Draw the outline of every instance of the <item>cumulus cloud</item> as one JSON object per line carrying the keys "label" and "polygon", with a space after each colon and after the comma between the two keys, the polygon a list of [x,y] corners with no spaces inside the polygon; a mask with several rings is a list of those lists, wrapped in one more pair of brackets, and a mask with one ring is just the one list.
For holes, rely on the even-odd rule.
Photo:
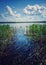
{"label": "cumulus cloud", "polygon": [[41,6],[36,4],[37,5],[30,6],[32,5],[27,5],[23,10],[25,14],[30,15],[39,15],[46,16],[46,7],[45,6]]}
{"label": "cumulus cloud", "polygon": [[[32,21],[41,21],[46,20],[46,7],[44,6],[36,5],[30,6],[32,5],[28,5],[23,9],[21,10],[24,10],[20,12],[20,13],[19,15],[16,11],[12,11],[14,10],[9,6],[8,5],[6,6],[7,12],[1,14],[1,16],[3,21],[9,21],[14,22],[12,21],[19,22],[23,22],[27,21],[25,22]],[[23,11],[25,13],[22,13]],[[25,14],[26,14],[26,15],[25,16]],[[43,16],[45,17],[42,17]]]}
{"label": "cumulus cloud", "polygon": [[6,5],[7,10],[11,16],[18,17],[20,17],[20,14],[17,14],[16,11],[14,12],[11,7],[7,5],[7,7]]}

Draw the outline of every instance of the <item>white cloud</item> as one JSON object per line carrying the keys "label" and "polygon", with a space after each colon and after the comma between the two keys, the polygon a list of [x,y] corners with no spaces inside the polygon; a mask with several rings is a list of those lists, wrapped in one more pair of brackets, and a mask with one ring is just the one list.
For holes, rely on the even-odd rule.
{"label": "white cloud", "polygon": [[20,17],[20,14],[17,14],[16,11],[14,12],[11,7],[7,5],[7,7],[6,5],[7,10],[11,16],[18,17]]}
{"label": "white cloud", "polygon": [[27,21],[25,22],[30,21],[34,18],[31,16],[24,16],[26,17],[22,17],[17,20],[19,21],[23,21],[21,22]]}
{"label": "white cloud", "polygon": [[4,14],[1,14],[2,18],[4,18],[5,20],[5,18]]}
{"label": "white cloud", "polygon": [[19,22],[23,22],[27,21],[25,22],[32,21],[34,20],[34,17],[33,16],[29,16],[19,17],[12,17],[14,16],[10,17],[12,16],[7,17],[3,14],[1,14],[2,17],[4,21],[10,22],[8,21],[14,22],[12,21]]}
{"label": "white cloud", "polygon": [[8,21],[6,22],[10,21],[13,21],[14,19],[10,17],[5,16],[5,14],[1,14],[2,20],[3,21]]}
{"label": "white cloud", "polygon": [[30,6],[32,5],[28,5],[23,9],[25,10],[23,10],[25,14],[30,15],[37,15],[35,14],[39,15],[37,14],[44,16],[46,16],[46,7],[45,6],[41,6],[36,4],[37,5]]}
{"label": "white cloud", "polygon": [[[15,22],[28,22],[28,21],[43,21],[43,20],[46,20],[46,7],[45,6],[40,6],[40,5],[33,5],[32,7],[31,5],[27,5],[24,9],[24,10],[22,9],[24,13],[20,13],[19,14],[16,11],[13,11],[13,9],[10,6],[7,5],[6,8],[7,9],[7,13],[1,14],[1,16],[3,21],[11,21],[12,23],[14,20]],[[44,17],[41,17],[41,16],[44,16]],[[38,15],[39,13],[40,15]],[[26,13],[24,14],[24,13]],[[27,14],[25,15],[25,14]],[[8,15],[9,14],[9,15]]]}

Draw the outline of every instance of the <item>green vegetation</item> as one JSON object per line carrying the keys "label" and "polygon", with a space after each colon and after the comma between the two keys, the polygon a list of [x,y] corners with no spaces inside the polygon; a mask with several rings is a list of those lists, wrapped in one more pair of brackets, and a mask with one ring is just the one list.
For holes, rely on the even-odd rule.
{"label": "green vegetation", "polygon": [[45,24],[43,25],[34,24],[30,26],[29,27],[29,35],[35,39],[37,39],[43,36],[46,36],[46,25]]}
{"label": "green vegetation", "polygon": [[14,29],[12,28],[8,25],[0,25],[0,48],[3,49],[4,49],[7,44],[10,44],[9,41],[12,37],[14,33]]}
{"label": "green vegetation", "polygon": [[[30,38],[32,38],[35,42],[36,40],[37,46],[39,42],[41,45],[42,41],[44,44],[44,48],[46,48],[46,24],[42,25],[38,24],[32,24],[34,25],[30,25],[28,30],[28,26],[27,29],[27,34],[25,35],[28,35],[30,41]],[[15,33],[16,31],[17,30],[11,27],[9,26],[11,25],[0,25],[0,48],[5,48],[5,46],[6,46],[12,42],[11,39]]]}
{"label": "green vegetation", "polygon": [[32,24],[34,25],[30,25],[29,28],[29,34],[32,38],[32,39],[37,42],[35,42],[37,46],[37,49],[39,44],[41,45],[44,44],[44,49],[46,49],[46,24],[41,25],[37,24]]}

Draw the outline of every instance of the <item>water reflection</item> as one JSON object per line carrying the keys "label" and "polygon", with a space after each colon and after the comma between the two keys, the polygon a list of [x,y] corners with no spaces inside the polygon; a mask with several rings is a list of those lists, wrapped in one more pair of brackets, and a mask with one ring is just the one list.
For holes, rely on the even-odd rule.
{"label": "water reflection", "polygon": [[[46,27],[44,26],[45,28],[43,28],[43,26],[40,25],[40,28],[39,25],[33,25],[33,26],[30,26],[30,30],[33,30],[33,32],[32,31],[30,31],[31,35],[30,36],[25,34],[26,26],[27,27],[32,24],[30,24],[28,25],[28,24],[23,24],[23,26],[22,26],[22,23],[21,26],[19,24],[16,25],[15,23],[14,25],[13,24],[9,24],[11,28],[14,29],[15,31],[14,31],[14,34],[13,37],[10,40],[8,39],[8,41],[7,40],[4,40],[4,41],[7,41],[6,43],[10,43],[5,47],[5,49],[2,50],[3,51],[2,53],[4,53],[0,55],[1,60],[0,60],[2,65],[28,65],[29,64],[29,65],[36,65],[36,64],[34,64],[34,63],[37,63],[37,65],[38,65],[38,62],[40,63],[43,59],[45,59],[45,55],[46,55],[45,53],[45,51],[42,50],[43,48],[42,45],[45,45],[43,43],[46,43],[45,41],[45,36],[43,37],[43,33],[46,34],[46,33],[44,33],[44,31],[45,31]],[[7,29],[5,27],[3,27],[3,32],[4,32],[4,29],[6,29],[5,31],[7,31]],[[42,34],[42,38],[40,36],[41,35],[41,29],[42,29],[42,32],[43,32]],[[34,27],[33,26],[35,26],[35,32],[34,32],[34,29],[33,29]],[[32,35],[32,33],[37,35],[36,36]],[[9,31],[8,31],[8,34],[9,34]],[[31,27],[33,27],[32,29]],[[1,31],[2,29],[0,29]],[[11,29],[10,31],[12,31]],[[12,33],[10,32],[10,34]],[[28,29],[27,32],[28,32]],[[5,37],[5,36],[2,36]],[[36,27],[38,27],[36,28]],[[27,34],[29,34],[27,33]],[[40,33],[40,35],[39,34]],[[5,35],[7,35],[5,34]],[[0,37],[2,37],[0,36]],[[32,38],[34,38],[32,39]],[[38,38],[38,40],[37,39]],[[34,39],[36,39],[34,40]],[[13,64],[13,63],[15,63]],[[12,25],[13,25],[13,26]],[[18,25],[19,25],[19,26]],[[43,28],[43,29],[42,28]],[[40,31],[40,32],[39,32]],[[3,34],[3,33],[2,33]],[[38,35],[39,35],[39,36]],[[32,37],[31,37],[32,36]],[[38,37],[37,36],[38,36]],[[2,39],[2,38],[1,39]],[[42,40],[42,41],[41,41]],[[2,41],[1,41],[2,42]],[[11,44],[10,44],[11,43]],[[19,64],[20,63],[20,64]],[[33,64],[32,64],[33,63]],[[43,65],[44,65],[44,64]]]}

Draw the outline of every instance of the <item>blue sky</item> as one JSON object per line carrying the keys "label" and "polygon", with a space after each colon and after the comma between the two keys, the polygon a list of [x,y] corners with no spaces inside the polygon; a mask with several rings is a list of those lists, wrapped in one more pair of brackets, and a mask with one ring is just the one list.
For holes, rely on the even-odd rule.
{"label": "blue sky", "polygon": [[22,21],[20,22],[25,21],[46,21],[46,0],[0,0],[0,21],[20,21],[18,22]]}

